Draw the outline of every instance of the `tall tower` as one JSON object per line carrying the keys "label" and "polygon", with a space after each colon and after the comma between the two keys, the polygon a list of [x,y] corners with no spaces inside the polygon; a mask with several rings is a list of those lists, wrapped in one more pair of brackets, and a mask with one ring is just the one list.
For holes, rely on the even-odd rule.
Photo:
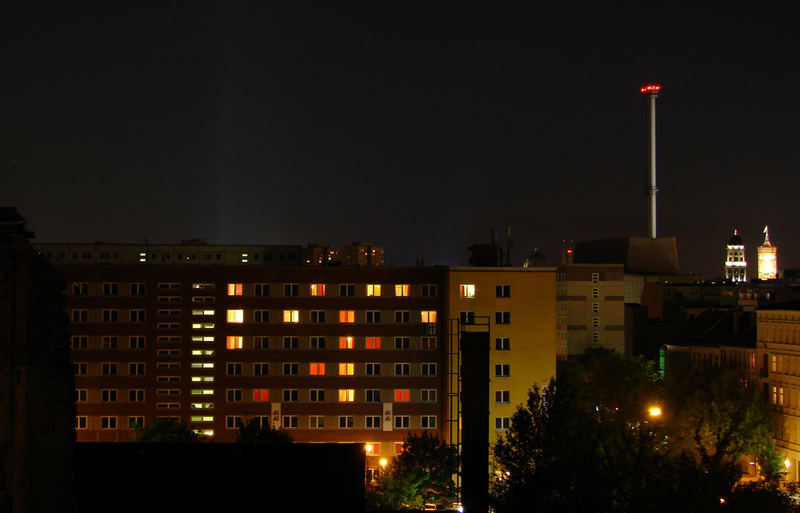
{"label": "tall tower", "polygon": [[738,230],[735,229],[732,237],[730,238],[726,247],[726,258],[724,266],[724,276],[726,280],[736,283],[745,282],[747,279],[746,275],[747,271],[747,265],[745,255],[745,248],[742,240],[738,235]]}
{"label": "tall tower", "polygon": [[651,238],[656,238],[656,195],[658,190],[656,182],[656,99],[660,90],[660,85],[653,84],[641,88],[640,91],[647,99],[648,111],[648,155],[649,185],[647,189],[648,197],[648,236]]}
{"label": "tall tower", "polygon": [[765,236],[764,241],[757,249],[758,271],[758,278],[761,280],[777,279],[777,246],[772,245],[769,239],[769,235],[768,226],[765,226],[763,232]]}

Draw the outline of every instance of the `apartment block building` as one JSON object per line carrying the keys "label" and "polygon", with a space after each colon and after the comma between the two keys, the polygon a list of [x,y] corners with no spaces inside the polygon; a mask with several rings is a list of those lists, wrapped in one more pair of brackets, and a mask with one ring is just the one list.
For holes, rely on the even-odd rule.
{"label": "apartment block building", "polygon": [[427,430],[444,439],[459,421],[457,358],[459,326],[486,318],[486,330],[491,331],[490,441],[509,427],[512,413],[534,383],[545,384],[555,372],[555,268],[358,267],[225,265],[170,265],[152,260],[130,264],[87,262],[54,263],[65,282],[76,387],[78,441],[126,441],[156,418],[172,418],[218,441],[235,441],[239,426],[255,418],[261,425],[287,430],[296,442],[356,442],[368,445],[368,467],[377,468],[380,459],[395,456],[409,433]]}

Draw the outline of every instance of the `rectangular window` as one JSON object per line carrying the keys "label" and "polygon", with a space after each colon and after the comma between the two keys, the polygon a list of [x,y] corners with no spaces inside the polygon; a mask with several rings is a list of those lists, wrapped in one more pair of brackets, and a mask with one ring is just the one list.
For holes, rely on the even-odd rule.
{"label": "rectangular window", "polygon": [[283,323],[299,323],[299,310],[283,310]]}
{"label": "rectangular window", "polygon": [[592,327],[595,328],[599,328],[600,326],[600,321],[599,317],[593,317],[592,320]]}
{"label": "rectangular window", "polygon": [[87,375],[88,373],[88,363],[84,362],[76,362],[73,364],[74,370],[74,374],[77,375]]}
{"label": "rectangular window", "polygon": [[368,376],[379,376],[381,371],[381,363],[366,363],[365,368],[365,374]]}
{"label": "rectangular window", "polygon": [[505,298],[511,297],[510,296],[510,285],[497,285],[496,288],[496,297]]}
{"label": "rectangular window", "polygon": [[498,431],[507,431],[510,427],[511,421],[510,417],[495,417],[495,429]]}
{"label": "rectangular window", "polygon": [[80,350],[88,348],[88,336],[71,336],[71,345],[73,350]]}
{"label": "rectangular window", "polygon": [[410,389],[395,389],[394,394],[394,402],[410,402]]}
{"label": "rectangular window", "polygon": [[88,319],[88,310],[82,309],[73,309],[72,312],[72,323],[86,323]]}
{"label": "rectangular window", "polygon": [[269,321],[269,311],[267,310],[255,310],[254,313],[254,322],[259,323],[268,323]]}
{"label": "rectangular window", "polygon": [[381,402],[381,391],[378,389],[367,389],[365,392],[365,402]]}
{"label": "rectangular window", "polygon": [[88,295],[88,283],[73,283],[73,295],[76,296],[84,296]]}
{"label": "rectangular window", "polygon": [[137,376],[145,375],[145,362],[129,362],[129,375],[133,376]]}
{"label": "rectangular window", "polygon": [[380,323],[380,311],[367,311],[366,314],[366,322],[369,323]]}
{"label": "rectangular window", "polygon": [[592,272],[591,279],[592,283],[599,283],[599,273],[595,273],[597,272],[593,273]]}
{"label": "rectangular window", "polygon": [[298,375],[298,363],[284,363],[283,366],[283,375],[294,375],[294,376]]}
{"label": "rectangular window", "polygon": [[254,287],[254,292],[255,296],[259,296],[264,297],[269,296],[269,284],[263,283],[256,283]]}
{"label": "rectangular window", "polygon": [[422,296],[425,297],[433,297],[437,296],[437,285],[433,284],[426,284],[422,285]]}
{"label": "rectangular window", "polygon": [[401,324],[405,324],[409,323],[410,319],[410,313],[407,311],[395,311],[395,323]]}
{"label": "rectangular window", "polygon": [[339,402],[354,402],[355,398],[355,389],[338,389],[338,396]]}
{"label": "rectangular window", "polygon": [[145,398],[145,389],[129,389],[129,402],[144,402]]}
{"label": "rectangular window", "polygon": [[254,376],[269,376],[269,364],[265,362],[259,362],[253,364],[253,370]]}
{"label": "rectangular window", "polygon": [[114,296],[118,295],[118,284],[116,283],[103,283],[103,295],[108,296]]}
{"label": "rectangular window", "polygon": [[394,340],[395,344],[394,345],[396,350],[408,350],[410,347],[410,337],[395,337]]}
{"label": "rectangular window", "polygon": [[600,307],[599,303],[592,303],[592,313],[596,314],[599,313],[600,309]]}
{"label": "rectangular window", "polygon": [[349,297],[354,296],[354,285],[352,284],[340,284],[339,287],[340,296],[345,297]]}
{"label": "rectangular window", "polygon": [[367,284],[366,287],[366,296],[381,296],[381,285],[379,284]]}
{"label": "rectangular window", "polygon": [[243,323],[244,311],[240,309],[233,309],[231,310],[227,310],[227,323]]}
{"label": "rectangular window", "polygon": [[226,364],[226,374],[230,376],[242,376],[242,363],[238,362],[230,362]]}
{"label": "rectangular window", "polygon": [[424,324],[435,324],[437,320],[437,311],[433,310],[424,310],[420,312],[421,314],[421,322]]}
{"label": "rectangular window", "polygon": [[420,427],[423,429],[436,429],[436,421],[437,417],[432,415],[423,415],[420,419]]}
{"label": "rectangular window", "polygon": [[431,376],[437,376],[437,363],[421,363],[421,375],[430,377]]}
{"label": "rectangular window", "polygon": [[117,416],[101,416],[101,429],[117,429]]}
{"label": "rectangular window", "polygon": [[117,402],[117,390],[109,389],[101,390],[101,402]]}
{"label": "rectangular window", "polygon": [[144,428],[145,421],[143,416],[128,416],[128,426],[130,429],[139,430]]}
{"label": "rectangular window", "polygon": [[495,403],[502,404],[510,404],[510,391],[503,391],[499,390],[495,392]]}
{"label": "rectangular window", "polygon": [[242,389],[226,389],[226,401],[233,403],[242,401]]}
{"label": "rectangular window", "polygon": [[461,324],[468,325],[475,325],[475,313],[471,311],[462,311],[459,315],[459,319]]}
{"label": "rectangular window", "polygon": [[102,349],[117,349],[118,345],[118,336],[102,336]]}
{"label": "rectangular window", "polygon": [[145,349],[145,336],[129,336],[129,348],[136,350],[141,350]]}
{"label": "rectangular window", "polygon": [[283,339],[283,349],[298,349],[299,345],[299,338],[295,336],[284,336]]}
{"label": "rectangular window", "polygon": [[284,284],[284,296],[298,296],[299,294],[299,285],[297,284]]}
{"label": "rectangular window", "polygon": [[75,398],[76,402],[87,402],[88,396],[88,390],[84,389],[76,389],[75,392]]}
{"label": "rectangular window", "polygon": [[496,312],[495,315],[495,323],[497,324],[501,324],[505,325],[510,324],[510,312]]}
{"label": "rectangular window", "polygon": [[227,296],[243,296],[243,283],[228,283],[227,288]]}
{"label": "rectangular window", "polygon": [[368,349],[374,349],[372,350],[380,349],[381,345],[381,338],[379,337],[366,337],[365,342],[365,348]]}
{"label": "rectangular window", "polygon": [[253,336],[254,344],[254,349],[269,350],[269,340],[270,340],[268,336]]}
{"label": "rectangular window", "polygon": [[382,425],[380,416],[365,416],[365,429],[381,429]]}
{"label": "rectangular window", "polygon": [[325,426],[325,417],[323,416],[311,415],[313,416],[309,416],[309,429],[323,429]]}
{"label": "rectangular window", "polygon": [[595,299],[599,298],[599,289],[597,288],[593,288],[592,291],[592,298]]}
{"label": "rectangular window", "polygon": [[510,337],[499,337],[495,339],[495,349],[501,351],[506,351],[510,350]]}
{"label": "rectangular window", "polygon": [[320,297],[325,296],[325,284],[317,283],[319,284],[310,284],[310,295],[312,296],[316,296]]}
{"label": "rectangular window", "polygon": [[354,427],[354,417],[352,416],[340,416],[338,417],[339,421],[339,428],[344,429],[349,429]]}
{"label": "rectangular window", "polygon": [[116,376],[118,371],[118,363],[101,363],[101,372],[103,376]]}
{"label": "rectangular window", "polygon": [[592,342],[597,343],[601,342],[600,341],[600,333],[597,331],[593,331],[592,334]]}
{"label": "rectangular window", "polygon": [[312,310],[311,313],[310,322],[313,323],[325,323],[326,321],[325,311],[319,310]]}
{"label": "rectangular window", "polygon": [[243,349],[243,336],[226,336],[226,349],[232,350]]}
{"label": "rectangular window", "polygon": [[130,283],[130,296],[145,296],[146,292],[146,283]]}
{"label": "rectangular window", "polygon": [[461,284],[459,287],[459,293],[460,297],[465,298],[475,298],[475,284]]}
{"label": "rectangular window", "polygon": [[355,314],[353,310],[339,310],[339,323],[355,323]]}
{"label": "rectangular window", "polygon": [[406,284],[396,284],[395,287],[395,296],[398,297],[408,297],[410,294],[410,285]]}
{"label": "rectangular window", "polygon": [[310,402],[325,402],[325,390],[321,389],[311,389],[309,392],[309,398]]}
{"label": "rectangular window", "polygon": [[103,322],[118,322],[118,310],[114,309],[106,309],[102,311],[102,316]]}
{"label": "rectangular window", "polygon": [[429,337],[422,337],[421,342],[421,349],[426,350],[433,350],[437,349],[437,338],[428,336]]}
{"label": "rectangular window", "polygon": [[313,362],[309,364],[309,374],[316,376],[325,376],[325,363],[321,362]]}
{"label": "rectangular window", "polygon": [[421,402],[433,403],[437,402],[437,389],[422,389],[421,392]]}
{"label": "rectangular window", "polygon": [[76,416],[76,429],[87,429],[87,417],[85,416]]}
{"label": "rectangular window", "polygon": [[241,416],[235,415],[226,416],[226,429],[240,429],[243,425],[243,421]]}
{"label": "rectangular window", "polygon": [[497,364],[499,365],[495,365],[495,376],[498,377],[509,377],[510,375],[510,364]]}
{"label": "rectangular window", "polygon": [[298,416],[294,415],[284,415],[282,418],[282,425],[283,429],[293,429],[298,427]]}
{"label": "rectangular window", "polygon": [[354,347],[354,338],[351,336],[342,336],[344,337],[339,337],[339,349],[353,349]]}
{"label": "rectangular window", "polygon": [[310,345],[311,349],[325,349],[325,344],[326,340],[325,337],[316,336],[312,336],[311,338],[310,336]]}
{"label": "rectangular window", "polygon": [[394,371],[395,376],[410,376],[410,363],[394,363]]}
{"label": "rectangular window", "polygon": [[298,389],[283,389],[282,394],[283,398],[283,402],[298,402]]}
{"label": "rectangular window", "polygon": [[339,363],[339,376],[354,376],[354,363]]}
{"label": "rectangular window", "polygon": [[394,427],[397,429],[409,429],[410,425],[410,416],[401,416],[399,415],[394,417],[395,425]]}
{"label": "rectangular window", "polygon": [[253,402],[269,402],[269,389],[253,389]]}

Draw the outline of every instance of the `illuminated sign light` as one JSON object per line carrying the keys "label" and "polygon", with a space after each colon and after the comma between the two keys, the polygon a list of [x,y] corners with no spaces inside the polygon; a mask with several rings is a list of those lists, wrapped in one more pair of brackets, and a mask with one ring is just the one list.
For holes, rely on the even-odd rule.
{"label": "illuminated sign light", "polygon": [[654,85],[648,85],[641,88],[640,91],[642,93],[654,93],[660,91],[661,86],[653,84]]}

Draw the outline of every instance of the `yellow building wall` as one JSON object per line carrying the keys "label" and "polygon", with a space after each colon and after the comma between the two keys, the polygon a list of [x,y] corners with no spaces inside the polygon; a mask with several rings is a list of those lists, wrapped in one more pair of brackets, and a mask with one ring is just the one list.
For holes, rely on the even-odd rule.
{"label": "yellow building wall", "polygon": [[[496,418],[510,419],[518,406],[526,401],[528,391],[534,384],[547,385],[555,373],[556,351],[556,268],[470,268],[450,268],[446,279],[447,297],[447,319],[458,319],[461,312],[473,312],[478,317],[485,316],[489,318],[490,351],[489,372],[490,379],[489,392],[490,417],[489,422],[489,441],[492,445],[505,428],[497,429]],[[474,297],[463,297],[461,285],[474,285]],[[509,376],[496,376],[496,365],[509,365]],[[509,323],[497,323],[496,312],[506,312],[510,315]],[[509,286],[509,297],[498,297],[496,286]],[[499,391],[508,392],[508,402],[498,402],[495,394]],[[498,338],[508,339],[508,349],[498,349]]]}

